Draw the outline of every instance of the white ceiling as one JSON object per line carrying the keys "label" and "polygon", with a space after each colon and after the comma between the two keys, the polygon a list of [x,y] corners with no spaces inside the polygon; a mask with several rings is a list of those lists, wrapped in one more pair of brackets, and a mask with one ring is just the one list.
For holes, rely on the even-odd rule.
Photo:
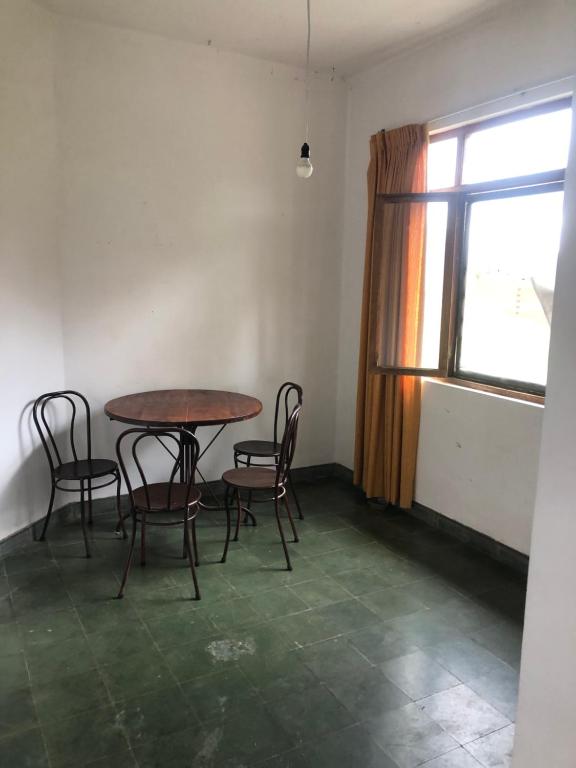
{"label": "white ceiling", "polygon": [[[159,34],[200,44],[211,44],[218,48],[293,65],[302,65],[305,54],[306,19],[306,0],[36,0],[55,12],[83,19]],[[317,69],[335,68],[338,73],[345,75],[358,71],[426,39],[473,22],[488,14],[508,0],[312,0],[312,66]]]}

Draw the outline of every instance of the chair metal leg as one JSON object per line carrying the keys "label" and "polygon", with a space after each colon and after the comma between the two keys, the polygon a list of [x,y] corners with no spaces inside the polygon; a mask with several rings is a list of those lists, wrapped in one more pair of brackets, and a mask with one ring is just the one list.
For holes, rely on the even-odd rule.
{"label": "chair metal leg", "polygon": [[245,508],[245,524],[248,524],[246,520],[251,520],[252,524],[252,527],[257,527],[257,521],[254,515],[249,509]]}
{"label": "chair metal leg", "polygon": [[[246,508],[248,510],[249,514],[246,515],[244,521],[245,525],[248,525],[249,517],[253,520],[253,525],[257,524],[256,523],[254,516],[251,512],[252,492],[250,489],[248,492],[248,496]],[[251,457],[247,455],[247,460],[246,465],[248,469],[251,465]]]}
{"label": "chair metal leg", "polygon": [[288,496],[287,491],[283,497],[284,505],[285,505],[288,517],[291,527],[293,535],[293,539],[294,543],[298,543],[299,541],[298,535],[296,529],[288,501]]}
{"label": "chair metal leg", "polygon": [[236,497],[237,509],[237,519],[236,524],[235,535],[233,541],[238,541],[239,535],[242,508],[241,504],[241,500],[240,493],[239,489],[236,489],[235,493]]}
{"label": "chair metal leg", "polygon": [[85,503],[85,492],[84,481],[81,481],[81,497],[80,508],[81,522],[86,553],[86,557],[90,559],[91,555],[86,528]]}
{"label": "chair metal leg", "polygon": [[277,495],[275,498],[275,510],[278,527],[280,534],[284,551],[285,556],[287,565],[287,570],[291,571],[292,569],[291,563],[287,546],[283,530],[280,516],[279,505],[279,500]]}
{"label": "chair metal leg", "polygon": [[295,490],[294,484],[292,478],[290,471],[288,474],[288,483],[295,502],[298,514],[300,520],[304,520],[304,518],[299,500]]}
{"label": "chair metal leg", "polygon": [[[195,561],[195,565],[199,567],[199,560],[197,539],[196,530],[195,517],[192,520],[192,536],[193,546]],[[183,542],[183,551],[182,558],[186,560],[187,554],[186,535],[184,531]]]}
{"label": "chair metal leg", "polygon": [[126,562],[125,568],[121,585],[117,598],[120,599],[123,597],[125,587],[128,577],[133,557],[135,546],[137,530],[137,522],[136,517],[133,513],[132,520],[133,524],[131,538],[130,548],[127,561]]}
{"label": "chair metal leg", "polygon": [[229,547],[231,531],[231,525],[230,502],[230,489],[227,485],[225,492],[224,501],[226,513],[226,519],[227,527],[225,544],[223,554],[221,560],[222,563],[225,563]]}
{"label": "chair metal leg", "polygon": [[119,520],[115,530],[117,534],[122,529],[123,538],[126,539],[127,538],[127,534],[121,509],[121,504],[120,500],[121,494],[121,476],[119,472],[117,474],[116,506]]}
{"label": "chair metal leg", "polygon": [[[191,571],[195,590],[195,599],[200,601],[201,597],[195,569],[193,553],[190,538],[189,522],[185,516],[184,523],[185,535],[187,551]],[[185,515],[188,516],[188,510],[186,510]]]}
{"label": "chair metal leg", "polygon": [[145,512],[141,512],[141,553],[140,564],[142,567],[146,565],[146,526],[145,519],[146,521],[146,516]]}
{"label": "chair metal leg", "polygon": [[191,522],[192,534],[192,540],[195,563],[195,566],[198,567],[199,565],[199,560],[197,539],[196,528],[196,521],[194,517]]}
{"label": "chair metal leg", "polygon": [[91,527],[93,524],[93,519],[92,496],[92,482],[90,477],[87,482],[88,490],[88,525]]}
{"label": "chair metal leg", "polygon": [[53,482],[51,489],[50,497],[47,514],[44,523],[41,535],[39,539],[40,541],[44,541],[46,537],[46,534],[53,508],[56,487]]}

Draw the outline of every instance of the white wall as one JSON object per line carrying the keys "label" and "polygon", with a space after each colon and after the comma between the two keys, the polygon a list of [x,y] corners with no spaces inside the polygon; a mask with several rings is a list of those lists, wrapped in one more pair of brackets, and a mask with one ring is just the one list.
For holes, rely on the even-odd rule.
{"label": "white wall", "polygon": [[518,717],[513,768],[573,768],[576,764],[576,731],[574,727],[574,692],[576,688],[576,604],[574,600],[576,521],[573,504],[576,494],[576,403],[573,384],[576,379],[576,350],[574,346],[574,329],[576,325],[576,219],[573,214],[576,207],[576,121],[574,121],[571,159],[566,184],[565,210],[573,213],[567,220],[559,259],[550,352],[547,405],[544,418],[526,610]]}
{"label": "white wall", "polygon": [[[412,122],[423,122],[568,75],[576,69],[576,3],[559,0],[523,0],[509,6],[480,26],[390,61],[349,81],[346,183],[338,377],[336,460],[351,467],[353,459],[356,382],[366,219],[366,177],[369,136],[381,129],[397,127]],[[419,502],[527,553],[529,545],[542,410],[529,404],[504,401],[468,390],[460,391],[435,383],[427,383],[423,390],[422,427],[415,496]],[[511,428],[525,439],[514,447]]]}
{"label": "white wall", "polygon": [[0,284],[2,291],[0,306],[0,357],[2,368],[0,380],[0,540],[46,513],[49,487],[47,468],[31,432],[29,404],[40,392],[62,387],[64,380],[55,223],[56,159],[56,125],[53,86],[53,45],[51,16],[27,0],[0,0]]}
{"label": "white wall", "polygon": [[260,419],[229,427],[203,467],[212,479],[230,464],[232,441],[270,431],[274,396],[279,383],[288,378],[301,382],[306,397],[296,464],[306,465],[333,461],[346,93],[342,82],[315,78],[312,90],[312,159],[317,171],[308,182],[296,179],[295,164],[302,141],[304,93],[302,71],[141,33],[58,18],[57,92],[61,135],[62,191],[61,241],[67,385],[86,392],[97,411],[96,432],[100,449],[111,454],[115,430],[101,413],[107,399],[135,391],[167,387],[197,387],[231,389],[259,396],[266,408]]}
{"label": "white wall", "polygon": [[531,518],[534,502],[543,407],[428,380],[424,385],[423,404],[419,443],[416,499],[425,505],[526,554],[530,551]]}
{"label": "white wall", "polygon": [[[342,260],[342,220],[346,93],[341,82],[316,77],[313,86],[312,150],[317,173],[306,183],[294,177],[294,163],[302,137],[303,81],[298,70],[148,35],[47,16],[27,0],[2,0],[3,106],[10,118],[3,121],[3,209],[11,225],[2,231],[2,269],[12,270],[2,283],[11,287],[1,309],[12,332],[1,338],[9,350],[3,383],[7,452],[0,538],[43,512],[45,472],[34,458],[34,482],[21,483],[31,442],[15,443],[21,404],[41,390],[64,384],[59,339],[58,286],[54,279],[54,196],[45,189],[54,183],[55,120],[52,99],[52,22],[57,28],[57,109],[60,133],[59,238],[62,258],[65,384],[86,391],[95,407],[97,447],[109,455],[115,430],[101,414],[104,401],[121,393],[164,386],[224,387],[254,394],[265,400],[262,418],[230,428],[206,468],[213,478],[229,463],[230,442],[268,429],[274,390],[287,376],[302,381],[307,399],[297,463],[304,465],[335,460],[352,465],[357,357],[365,226],[365,182],[369,135],[381,128],[423,121],[569,74],[574,67],[576,9],[572,2],[524,0],[473,30],[424,47],[352,79],[348,85],[346,189]],[[427,382],[425,386],[416,499],[521,550],[528,551],[541,412],[539,408]],[[27,258],[8,259],[15,242]],[[22,489],[34,489],[30,500]]]}

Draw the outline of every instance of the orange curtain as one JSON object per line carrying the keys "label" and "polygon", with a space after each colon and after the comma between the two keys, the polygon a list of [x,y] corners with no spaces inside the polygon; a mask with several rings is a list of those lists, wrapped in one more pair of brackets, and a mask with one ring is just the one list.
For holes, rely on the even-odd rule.
{"label": "orange curtain", "polygon": [[423,204],[389,206],[380,217],[376,216],[376,195],[426,192],[427,131],[424,125],[410,125],[394,130],[382,131],[371,138],[368,174],[368,219],[364,279],[357,400],[354,482],[362,487],[368,497],[380,497],[393,504],[409,509],[413,501],[420,412],[420,379],[416,376],[371,373],[370,364],[378,354],[376,347],[384,337],[390,337],[392,324],[402,346],[402,357],[405,364],[417,359],[420,334],[421,288],[424,275],[425,209]]}

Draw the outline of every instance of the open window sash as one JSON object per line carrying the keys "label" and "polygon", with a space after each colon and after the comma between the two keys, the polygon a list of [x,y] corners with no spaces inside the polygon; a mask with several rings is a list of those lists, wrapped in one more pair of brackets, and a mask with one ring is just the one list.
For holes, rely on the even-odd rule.
{"label": "open window sash", "polygon": [[373,233],[372,290],[369,328],[370,371],[374,373],[446,377],[451,367],[452,341],[455,330],[455,301],[458,218],[463,215],[463,196],[455,192],[431,192],[392,195],[380,193],[377,197]]}

